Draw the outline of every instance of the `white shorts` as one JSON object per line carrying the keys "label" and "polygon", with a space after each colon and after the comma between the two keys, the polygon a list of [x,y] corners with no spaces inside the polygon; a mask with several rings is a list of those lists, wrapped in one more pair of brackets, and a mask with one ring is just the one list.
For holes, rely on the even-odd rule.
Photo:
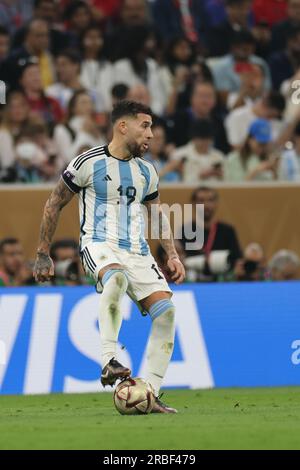
{"label": "white shorts", "polygon": [[103,287],[98,277],[99,271],[109,264],[119,264],[123,266],[128,278],[128,287],[127,294],[135,301],[139,301],[158,291],[172,292],[162,272],[158,266],[154,258],[151,254],[145,255],[135,254],[120,248],[108,242],[94,242],[87,245],[81,253],[83,266],[87,275],[92,276],[95,280],[97,292],[101,293]]}

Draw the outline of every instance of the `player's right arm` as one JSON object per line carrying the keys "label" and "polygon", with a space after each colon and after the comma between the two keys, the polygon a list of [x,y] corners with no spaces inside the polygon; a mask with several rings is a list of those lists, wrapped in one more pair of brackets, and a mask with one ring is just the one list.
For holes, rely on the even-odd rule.
{"label": "player's right arm", "polygon": [[33,273],[36,281],[39,282],[44,282],[50,279],[54,274],[54,266],[49,254],[50,247],[57,225],[60,213],[63,207],[67,205],[75,194],[68,188],[62,178],[61,178],[52,192],[44,207],[44,211],[40,228],[40,236],[36,259]]}

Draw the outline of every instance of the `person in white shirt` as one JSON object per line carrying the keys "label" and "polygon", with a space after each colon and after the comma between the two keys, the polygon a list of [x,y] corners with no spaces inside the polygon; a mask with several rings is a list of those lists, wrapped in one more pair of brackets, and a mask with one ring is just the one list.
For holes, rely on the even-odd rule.
{"label": "person in white shirt", "polygon": [[97,91],[100,96],[101,94],[103,111],[110,111],[112,106],[111,91],[113,80],[113,68],[112,63],[105,58],[103,54],[104,41],[102,32],[98,25],[90,25],[84,32],[81,38],[81,47],[83,58],[81,65],[80,81],[84,87],[91,92]]}
{"label": "person in white shirt", "polygon": [[15,162],[15,139],[25,124],[27,124],[29,120],[29,115],[30,109],[26,97],[22,91],[14,91],[9,95],[6,107],[5,106],[0,129],[0,169],[5,169],[12,166]]}
{"label": "person in white shirt", "polygon": [[285,108],[285,101],[280,93],[272,91],[263,97],[251,106],[246,105],[232,111],[227,117],[225,121],[225,125],[227,133],[227,137],[230,145],[234,148],[241,148],[247,137],[249,128],[256,119],[266,119],[271,120],[272,130],[272,139],[275,140],[278,138],[283,125],[280,120]]}
{"label": "person in white shirt", "polygon": [[78,152],[81,147],[85,146],[90,147],[102,145],[106,142],[95,119],[95,109],[92,101],[88,93],[83,90],[79,91],[75,92],[69,103],[68,116],[65,124],[60,124],[55,127],[53,138],[58,150],[58,157],[60,168],[64,169],[70,161]]}
{"label": "person in white shirt", "polygon": [[129,30],[126,38],[127,46],[124,51],[127,49],[125,58],[120,59],[115,62],[113,69],[113,76],[114,84],[119,83],[124,83],[130,88],[138,84],[144,84],[148,88],[151,98],[151,106],[154,113],[160,116],[163,114],[167,103],[167,95],[165,91],[163,83],[159,74],[159,68],[157,62],[149,56],[151,51],[148,50],[148,42],[151,42],[153,39],[151,31],[147,28],[139,26]]}
{"label": "person in white shirt", "polygon": [[224,155],[213,147],[213,139],[214,133],[212,123],[208,120],[202,120],[197,120],[192,124],[191,131],[191,140],[185,145],[175,150],[171,157],[172,161],[163,168],[160,173],[160,177],[176,170],[182,172],[182,182],[190,184],[206,181],[213,182],[223,180],[223,171]]}
{"label": "person in white shirt", "polygon": [[58,54],[55,63],[58,81],[46,89],[46,95],[57,100],[64,111],[66,111],[70,100],[74,93],[76,91],[82,88],[79,75],[80,69],[80,57],[74,50],[66,50]]}

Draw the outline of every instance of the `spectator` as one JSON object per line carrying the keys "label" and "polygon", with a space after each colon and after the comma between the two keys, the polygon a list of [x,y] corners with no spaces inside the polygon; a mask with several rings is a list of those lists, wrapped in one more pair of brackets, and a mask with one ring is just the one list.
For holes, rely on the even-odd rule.
{"label": "spectator", "polygon": [[16,88],[18,83],[17,82],[16,70],[19,65],[24,63],[32,57],[35,57],[39,66],[41,77],[42,87],[45,88],[53,83],[54,79],[54,69],[52,56],[49,52],[49,28],[47,22],[41,19],[32,19],[27,26],[24,41],[24,45],[12,52],[6,60],[1,64],[0,73],[0,77],[12,88]]}
{"label": "spectator", "polygon": [[138,27],[145,28],[149,27],[149,20],[148,9],[146,0],[122,0],[121,6],[117,20],[109,22],[106,40],[107,48],[107,55],[113,62],[119,59],[126,57],[126,50],[124,53],[124,45],[123,47],[124,40],[131,31]]}
{"label": "spectator", "polygon": [[[50,37],[49,48],[52,54],[56,56],[59,52],[68,47],[69,39],[68,33],[60,29],[60,25],[55,22],[58,18],[57,11],[57,3],[52,0],[34,0],[34,6],[32,19],[41,19],[46,21],[48,25]],[[13,41],[13,49],[21,47],[26,33],[26,25],[17,30],[14,36]]]}
{"label": "spectator", "polygon": [[[195,217],[189,224],[181,227],[177,243],[184,249],[185,255],[185,263],[189,270],[194,271],[194,274],[189,273],[190,279],[211,281],[217,279],[219,273],[223,273],[234,267],[238,259],[242,258],[242,254],[236,231],[232,226],[217,220],[216,215],[219,203],[219,196],[216,190],[206,187],[200,187],[192,193],[192,203],[195,205],[204,205],[204,242],[203,246],[196,242],[196,237],[190,236],[191,232],[196,233],[196,227],[201,233],[203,229],[201,226],[202,220],[198,221],[199,226]],[[196,243],[193,250],[187,249],[186,243]],[[193,263],[193,268],[188,267]],[[199,210],[196,206],[194,210]],[[196,258],[191,261],[191,257]]]}
{"label": "spectator", "polygon": [[134,101],[139,102],[147,106],[150,106],[151,100],[150,94],[148,88],[144,85],[142,84],[138,84],[133,86],[128,90],[127,99]]}
{"label": "spectator", "polygon": [[299,279],[299,273],[300,261],[298,256],[295,252],[288,250],[280,250],[273,256],[269,264],[270,274],[271,280],[276,281],[284,281],[295,280]]}
{"label": "spectator", "polygon": [[65,9],[63,16],[64,20],[66,24],[66,28],[69,35],[69,47],[73,48],[78,50],[80,46],[80,38],[82,34],[88,27],[92,21],[92,13],[91,9],[88,4],[84,1],[80,0],[74,0],[69,3]]}
{"label": "spectator", "polygon": [[0,6],[0,21],[1,25],[7,29],[11,36],[26,22],[32,17],[33,0],[28,0],[24,2],[23,0],[2,0]]}
{"label": "spectator", "polygon": [[30,60],[20,67],[19,79],[19,83],[28,101],[32,115],[37,115],[47,124],[50,132],[52,131],[55,124],[56,123],[61,121],[63,117],[63,113],[58,102],[53,98],[46,96],[43,91],[39,65],[34,61]]}
{"label": "spectator", "polygon": [[249,21],[251,9],[251,0],[225,0],[227,19],[218,26],[209,30],[207,37],[207,43],[209,56],[214,57],[218,57],[223,56],[229,53],[233,37],[236,32],[249,28]]}
{"label": "spectator", "polygon": [[285,49],[276,52],[271,56],[269,61],[272,77],[273,87],[278,90],[281,86],[283,82],[289,79],[299,70],[300,66],[300,27],[291,29],[287,35],[287,44]]}
{"label": "spectator", "polygon": [[71,50],[66,50],[59,53],[56,59],[56,66],[57,82],[48,87],[45,92],[46,95],[56,100],[64,112],[67,110],[68,104],[75,91],[82,89],[82,85],[80,79],[80,64],[81,62],[79,54],[70,49]]}
{"label": "spectator", "polygon": [[0,286],[21,286],[33,284],[32,269],[29,263],[25,262],[24,252],[19,240],[11,237],[12,238],[5,238],[0,241]]}
{"label": "spectator", "polygon": [[94,20],[98,22],[101,22],[108,19],[109,18],[115,18],[118,14],[122,5],[122,0],[91,0],[90,3]]}
{"label": "spectator", "polygon": [[261,98],[250,107],[246,105],[232,111],[227,117],[225,123],[229,143],[233,147],[239,149],[244,143],[248,135],[248,131],[252,123],[257,119],[266,119],[271,120],[272,130],[272,140],[275,141],[279,136],[282,128],[282,124],[279,119],[280,119],[285,108],[285,101],[282,95],[277,92],[272,91]]}
{"label": "spectator", "polygon": [[[144,158],[149,161],[153,164],[157,172],[160,173],[168,164],[169,159],[168,148],[166,145],[166,133],[163,124],[159,122],[153,124],[152,129],[153,138],[149,144],[149,150],[147,154],[145,154]],[[180,178],[179,179],[179,174],[175,171],[167,171],[165,175],[160,177],[160,182],[178,182]]]}
{"label": "spectator", "polygon": [[[42,178],[40,174],[38,166],[35,162],[41,157],[40,150],[36,144],[31,141],[20,141],[16,146],[16,163],[13,169],[13,182],[26,183],[30,183],[30,184],[42,182]],[[22,135],[19,139],[21,140]]]}
{"label": "spectator", "polygon": [[112,107],[120,101],[127,99],[128,99],[128,97],[129,87],[126,85],[122,83],[118,83],[114,85],[111,90],[111,97]]}
{"label": "spectator", "polygon": [[104,145],[106,142],[103,136],[100,128],[95,119],[95,109],[92,101],[88,93],[84,90],[80,90],[75,92],[69,103],[66,123],[57,125],[54,130],[54,137],[55,144],[58,150],[58,164],[59,168],[64,169],[73,157],[74,158],[78,153],[80,148],[84,146],[90,148],[97,146]]}
{"label": "spectator", "polygon": [[264,70],[258,65],[251,64],[247,71],[243,71],[240,75],[241,85],[238,91],[229,93],[227,99],[227,109],[231,110],[242,107],[246,105],[250,107],[254,105],[254,103],[263,97],[264,93],[264,87],[265,81]]}
{"label": "spectator", "polygon": [[168,106],[167,113],[172,114],[178,109],[186,107],[188,104],[188,99],[190,91],[189,82],[191,65],[195,62],[195,51],[192,43],[183,36],[177,36],[170,41],[167,48],[165,59],[165,64],[160,69],[160,74],[164,88],[164,93],[169,101],[172,101]]}
{"label": "spectator", "polygon": [[285,20],[287,15],[287,0],[253,0],[253,11],[254,15],[255,23],[258,24],[266,23],[267,25],[272,27],[281,21]]}
{"label": "spectator", "polygon": [[160,171],[160,176],[168,175],[169,171],[182,170],[182,181],[189,184],[207,181],[211,182],[215,181],[219,181],[223,179],[223,171],[224,155],[219,151],[213,148],[213,144],[214,132],[212,123],[207,120],[197,120],[192,124],[191,131],[191,139],[189,143],[182,147],[176,149],[172,155],[172,161]]}
{"label": "spectator", "polygon": [[212,67],[215,83],[217,88],[222,95],[223,101],[225,104],[227,102],[228,94],[240,91],[243,78],[244,75],[249,74],[253,71],[253,65],[258,65],[263,71],[264,79],[264,89],[269,90],[271,86],[270,74],[268,66],[264,60],[254,55],[255,47],[255,43],[254,38],[250,32],[244,30],[233,34],[231,46],[231,53],[222,58]]}
{"label": "spectator", "polygon": [[176,145],[176,147],[185,145],[189,142],[191,126],[194,121],[200,119],[209,119],[213,123],[214,131],[214,147],[226,154],[229,149],[226,135],[223,123],[223,118],[220,109],[217,105],[217,97],[215,88],[211,82],[206,82],[196,81],[193,88],[190,100],[190,106],[183,111],[176,113],[172,118],[168,120],[169,134],[169,140]]}
{"label": "spectator", "polygon": [[300,124],[299,122],[295,129],[293,136],[293,142],[289,142],[284,150],[281,155],[279,167],[279,178],[281,181],[300,182]]}
{"label": "spectator", "polygon": [[225,180],[231,182],[254,181],[271,181],[277,178],[277,172],[279,161],[277,157],[270,154],[270,143],[272,140],[272,132],[270,122],[264,119],[256,119],[251,125],[249,129],[249,134],[241,150],[236,150],[229,155],[225,165]]}
{"label": "spectator", "polygon": [[15,161],[15,140],[18,135],[29,119],[29,106],[25,95],[20,91],[15,91],[10,94],[5,109],[2,122],[0,128],[0,139],[1,143],[0,150],[0,168],[5,169],[12,166]]}
{"label": "spectator", "polygon": [[0,64],[6,59],[9,53],[10,45],[10,37],[7,29],[0,25]]}
{"label": "spectator", "polygon": [[82,54],[81,73],[80,80],[83,87],[90,91],[90,93],[96,93],[102,98],[103,104],[103,109],[107,112],[111,110],[112,105],[111,98],[111,85],[113,81],[113,70],[112,65],[106,58],[103,53],[104,47],[104,40],[102,32],[98,25],[90,25],[83,33],[81,37],[81,48]]}
{"label": "spectator", "polygon": [[171,0],[155,0],[152,7],[154,22],[159,33],[165,40],[169,40],[174,37],[179,35],[183,35],[191,42],[195,43],[203,41],[203,36],[204,28],[208,20],[208,16],[205,10],[203,3],[196,0],[187,1],[185,0],[179,0],[175,2]]}
{"label": "spectator", "polygon": [[294,28],[300,28],[300,0],[288,0],[287,17],[286,19],[279,23],[274,25],[272,32],[272,51],[274,52],[282,50],[286,47],[287,41],[288,36],[290,31]]}
{"label": "spectator", "polygon": [[153,38],[152,32],[148,29],[140,26],[131,29],[127,34],[127,58],[118,60],[114,65],[113,72],[114,82],[117,83],[121,82],[131,87],[137,84],[144,84],[149,90],[151,98],[151,105],[153,112],[160,116],[164,111],[166,104],[166,97],[164,91],[162,82],[159,73],[158,65],[155,60],[149,57],[149,40]]}
{"label": "spectator", "polygon": [[257,282],[259,281],[263,281],[267,279],[267,274],[266,261],[263,249],[259,244],[255,243],[250,243],[245,249],[243,259],[237,261],[234,271],[232,280],[239,281],[253,281]]}

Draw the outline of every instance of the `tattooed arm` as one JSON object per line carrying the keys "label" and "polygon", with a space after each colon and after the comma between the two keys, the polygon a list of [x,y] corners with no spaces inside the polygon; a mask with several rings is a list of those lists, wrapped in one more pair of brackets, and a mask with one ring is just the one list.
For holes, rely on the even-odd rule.
{"label": "tattooed arm", "polygon": [[177,284],[182,283],[185,277],[185,270],[183,265],[181,262],[175,246],[173,235],[168,218],[167,217],[162,210],[159,198],[157,198],[151,201],[145,202],[145,206],[147,207],[149,224],[151,219],[152,227],[152,231],[158,235],[161,245],[165,251],[168,258],[167,265],[171,272],[171,279]]}
{"label": "tattooed arm", "polygon": [[49,251],[53,236],[56,229],[61,209],[67,204],[68,204],[74,195],[65,184],[62,179],[60,179],[46,203],[40,229],[40,236],[35,265],[33,274],[37,282],[43,282],[49,280],[54,274],[54,267],[53,262],[49,255]]}

